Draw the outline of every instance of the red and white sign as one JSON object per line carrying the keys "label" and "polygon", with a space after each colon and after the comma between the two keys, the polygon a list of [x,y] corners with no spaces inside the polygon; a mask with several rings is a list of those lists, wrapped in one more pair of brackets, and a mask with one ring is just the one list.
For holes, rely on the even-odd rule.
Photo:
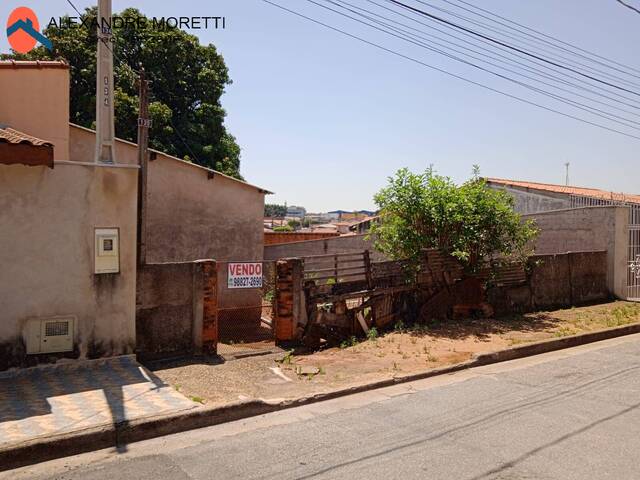
{"label": "red and white sign", "polygon": [[228,288],[262,288],[262,280],[263,274],[262,263],[259,262],[255,263],[228,263]]}

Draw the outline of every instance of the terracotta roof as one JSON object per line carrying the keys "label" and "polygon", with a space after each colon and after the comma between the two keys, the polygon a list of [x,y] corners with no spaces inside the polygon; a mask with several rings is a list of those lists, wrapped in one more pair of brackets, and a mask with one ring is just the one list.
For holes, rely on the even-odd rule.
{"label": "terracotta roof", "polygon": [[18,131],[9,127],[4,126],[0,125],[0,142],[5,142],[15,144],[28,144],[36,146],[53,146],[52,142],[45,141],[29,135]]}
{"label": "terracotta roof", "polygon": [[61,60],[47,61],[42,61],[38,60],[34,61],[26,61],[6,60],[2,60],[0,63],[0,68],[36,68],[40,69],[45,68],[54,68],[69,69],[69,65],[65,62]]}
{"label": "terracotta roof", "polygon": [[0,164],[10,165],[19,164],[30,166],[47,166],[53,169],[53,155],[54,147],[52,143],[23,133],[8,127],[0,125]]}
{"label": "terracotta roof", "polygon": [[599,189],[552,184],[513,180],[494,178],[486,178],[487,182],[508,186],[565,194],[589,197],[605,200],[610,200],[620,202],[640,203],[640,195],[611,192]]}

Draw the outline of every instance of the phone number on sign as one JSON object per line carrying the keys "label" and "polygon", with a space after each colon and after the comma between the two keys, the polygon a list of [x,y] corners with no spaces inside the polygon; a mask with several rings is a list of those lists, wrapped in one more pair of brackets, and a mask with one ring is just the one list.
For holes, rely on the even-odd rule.
{"label": "phone number on sign", "polygon": [[262,276],[259,277],[237,277],[229,278],[229,288],[262,288]]}

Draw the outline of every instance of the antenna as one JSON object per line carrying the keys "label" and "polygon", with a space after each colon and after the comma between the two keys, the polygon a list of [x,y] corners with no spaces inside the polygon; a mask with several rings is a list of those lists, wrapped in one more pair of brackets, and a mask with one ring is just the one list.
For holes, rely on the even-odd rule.
{"label": "antenna", "polygon": [[565,163],[566,171],[565,185],[569,186],[569,172],[570,162],[567,162]]}

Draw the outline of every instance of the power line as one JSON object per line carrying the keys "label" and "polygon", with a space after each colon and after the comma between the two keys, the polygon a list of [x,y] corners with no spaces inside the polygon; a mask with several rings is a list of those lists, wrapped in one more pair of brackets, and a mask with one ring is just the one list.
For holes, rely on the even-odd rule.
{"label": "power line", "polygon": [[[421,42],[408,39],[404,35],[399,35],[377,27],[368,23],[316,2],[315,0],[307,0],[308,2],[316,5],[360,23],[426,49],[440,54],[452,59],[503,79],[535,92],[549,97],[578,109],[615,123],[637,130],[639,128],[625,122],[635,123],[640,126],[640,123],[594,107],[572,100],[512,78],[448,53]],[[324,0],[329,3],[337,5],[335,1],[331,0]]]}
{"label": "power line", "polygon": [[505,47],[532,57],[555,66],[572,72],[589,79],[628,93],[639,96],[640,94],[634,91],[598,78],[565,65],[563,65],[501,41],[445,19],[436,15],[426,12],[422,10],[395,0],[387,0],[390,2],[413,12],[463,31]]}
{"label": "power line", "polygon": [[[516,31],[521,31],[508,24],[510,23],[547,39],[549,40],[540,39],[542,41],[550,45],[563,49],[568,52],[580,55],[586,59],[590,58],[578,53],[579,52],[595,57],[599,59],[635,72],[640,73],[640,70],[587,50],[540,31],[527,26],[488,10],[475,5],[465,0],[454,0],[454,1],[468,6],[478,11],[483,12],[488,15],[485,15],[461,6],[449,0],[440,0],[456,7]],[[548,41],[551,40],[560,44],[578,51],[576,52]],[[498,18],[509,23],[503,23],[491,17]],[[617,71],[623,72],[621,69]],[[603,62],[601,65],[605,65]]]}
{"label": "power line", "polygon": [[617,0],[617,2],[631,10],[639,14],[640,14],[640,9],[630,4],[629,4],[622,0]]}
{"label": "power line", "polygon": [[[540,79],[485,60],[485,57],[504,63],[504,61],[491,55],[488,55],[480,51],[460,45],[454,42],[449,43],[482,56],[480,57],[466,53],[448,45],[431,40],[429,45],[437,45],[447,49],[528,79],[581,98],[636,116],[640,115],[640,113],[630,111],[617,106],[613,105],[553,84]],[[376,23],[382,25],[395,31],[418,39],[427,40],[426,37],[446,42],[448,41],[440,37],[428,34],[425,32],[366,9],[352,4],[343,0],[324,0]],[[515,63],[515,67],[556,82],[572,86],[579,89],[583,89],[580,85],[574,84],[565,81],[536,69],[522,64],[503,55],[497,54],[511,64]],[[402,28],[396,27],[384,21],[391,22],[422,34],[420,35],[410,32]],[[634,123],[638,122],[618,116],[609,112],[599,111],[605,113],[613,115],[620,119]],[[377,17],[386,21],[377,20],[369,15]],[[347,5],[353,8],[348,8],[343,5]],[[352,10],[354,8],[361,11]]]}
{"label": "power line", "polygon": [[264,2],[289,13],[317,24],[368,45],[429,69],[436,71],[465,82],[519,101],[562,116],[612,132],[638,140],[640,140],[640,136],[635,135],[588,120],[523,98],[500,90],[432,65],[417,59],[345,31],[278,4],[270,0],[261,0]]}
{"label": "power line", "polygon": [[[478,39],[465,32],[455,32],[470,37],[477,41],[526,61],[550,71],[551,73],[544,72],[538,68],[530,66],[524,66],[521,62],[497,52],[495,52],[470,41],[460,38],[453,34],[421,21],[411,16],[402,13],[375,2],[374,0],[366,0],[379,7],[418,24],[464,43],[489,52],[493,55],[497,55],[502,58],[510,62],[537,73],[555,81],[593,94],[598,96],[632,108],[640,109],[640,103],[615,92],[611,92],[598,85],[585,84],[591,87],[599,89],[602,91],[593,90],[585,86],[571,82],[580,80],[563,71],[558,71],[543,63],[539,63],[535,60],[521,54],[509,50],[481,39]],[[561,75],[573,81],[558,78],[556,75]],[[439,37],[434,36],[440,40],[447,41]],[[456,45],[462,48],[468,48],[457,44]],[[609,95],[616,95],[618,98]],[[628,113],[632,113],[625,110],[623,110]]]}
{"label": "power line", "polygon": [[[633,87],[640,88],[640,86],[632,81],[621,77],[609,72],[604,71],[554,51],[550,51],[543,41],[529,34],[516,30],[515,34],[479,21],[427,2],[423,0],[414,0],[419,3],[465,21],[484,28],[531,47],[538,49],[546,54],[555,55],[554,61],[561,60],[587,69],[588,71],[603,75],[610,79],[622,82]],[[591,59],[586,59],[591,62],[596,63],[610,69],[620,71],[620,69],[614,68]],[[640,76],[622,71],[622,73],[640,80]],[[556,46],[551,45],[555,49],[563,51]],[[575,56],[577,54],[571,53]]]}

